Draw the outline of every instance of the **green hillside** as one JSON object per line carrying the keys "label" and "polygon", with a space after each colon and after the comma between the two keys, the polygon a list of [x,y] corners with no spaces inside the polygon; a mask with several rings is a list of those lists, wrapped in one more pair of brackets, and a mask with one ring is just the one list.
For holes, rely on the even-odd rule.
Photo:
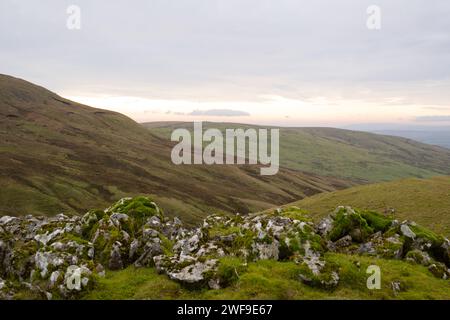
{"label": "green hillside", "polygon": [[394,208],[394,217],[401,220],[406,219],[413,220],[439,233],[450,236],[450,177],[435,177],[430,179],[408,179],[376,184],[353,187],[345,190],[317,195],[299,201],[292,204],[308,211],[317,217],[322,217],[330,213],[335,208],[340,205],[348,205],[362,209],[369,209],[387,213],[389,215]]}
{"label": "green hillside", "polygon": [[83,213],[91,207],[104,207],[109,203],[127,195],[134,196],[140,194],[152,195],[169,214],[175,214],[192,222],[198,220],[208,212],[242,212],[255,211],[293,201],[319,192],[334,190],[352,185],[350,182],[281,168],[279,175],[261,178],[258,167],[242,166],[175,166],[170,159],[171,148],[174,144],[153,134],[126,116],[110,111],[88,107],[65,99],[43,88],[17,78],[0,75],[0,215],[16,215],[35,214],[54,215],[60,213]]}
{"label": "green hillside", "polygon": [[[428,145],[404,138],[354,131],[330,128],[280,128],[280,162],[283,167],[318,174],[324,176],[330,176],[366,182],[375,182],[386,181],[408,177],[430,177],[436,175],[450,174],[450,150],[440,147]],[[143,124],[153,133],[168,140],[173,129],[181,127],[192,129],[192,123],[157,122]],[[258,126],[224,123],[204,123],[204,128],[217,128],[223,130],[227,128],[258,128]]]}

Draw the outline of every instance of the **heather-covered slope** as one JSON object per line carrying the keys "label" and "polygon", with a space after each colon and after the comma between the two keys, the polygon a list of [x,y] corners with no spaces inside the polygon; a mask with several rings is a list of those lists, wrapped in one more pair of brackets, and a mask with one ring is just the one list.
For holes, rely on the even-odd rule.
{"label": "heather-covered slope", "polygon": [[54,215],[60,213],[83,213],[90,207],[102,207],[124,196],[140,194],[151,194],[169,214],[174,213],[190,222],[199,221],[210,209],[225,212],[244,212],[255,211],[295,200],[323,191],[329,191],[349,186],[351,182],[282,168],[277,176],[260,177],[258,167],[240,166],[177,166],[171,163],[170,154],[173,143],[155,135],[127,117],[118,113],[89,107],[65,99],[43,88],[16,78],[0,75],[0,215],[14,215],[37,214]]}

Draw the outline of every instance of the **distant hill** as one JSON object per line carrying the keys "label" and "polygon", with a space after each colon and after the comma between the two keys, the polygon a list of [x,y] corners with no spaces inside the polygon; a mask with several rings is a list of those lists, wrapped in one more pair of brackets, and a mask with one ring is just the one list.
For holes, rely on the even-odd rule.
{"label": "distant hill", "polygon": [[[425,178],[437,175],[450,175],[450,149],[429,145],[401,137],[387,136],[364,132],[330,128],[280,128],[280,161],[282,166],[291,169],[314,173],[323,176],[330,176],[357,181],[362,183],[386,181],[409,177]],[[172,129],[180,127],[192,128],[192,123],[174,122],[143,123],[152,133],[168,140]],[[257,126],[225,123],[204,123],[205,128],[213,127],[224,130],[226,128],[257,128]]]}
{"label": "distant hill", "polygon": [[450,177],[435,177],[430,179],[405,179],[396,181],[353,187],[348,189],[335,192],[325,193],[307,198],[291,204],[307,210],[317,217],[323,217],[333,211],[336,206],[341,205],[347,205],[362,209],[368,209],[383,212],[390,215],[391,209],[395,209],[394,217],[400,220],[406,219],[415,221],[439,233],[450,236]]}
{"label": "distant hill", "polygon": [[423,124],[419,122],[411,124],[391,124],[387,123],[357,124],[352,124],[343,128],[346,129],[369,132],[385,135],[398,136],[418,141],[424,143],[444,147],[450,149],[450,125],[441,124],[436,121],[434,125],[428,124]]}
{"label": "distant hill", "polygon": [[335,190],[350,186],[353,182],[301,172],[290,169],[281,169],[278,175],[271,177],[260,177],[258,167],[242,166],[176,166],[171,163],[170,154],[173,143],[153,133],[122,114],[100,109],[96,109],[67,100],[43,88],[23,80],[0,74],[0,215],[15,215],[36,214],[53,215],[61,212],[70,213],[81,213],[91,207],[102,207],[124,196],[143,194],[153,196],[169,214],[176,214],[188,221],[196,221],[211,211],[228,212],[242,212],[255,211],[299,199],[319,192]]}
{"label": "distant hill", "polygon": [[450,128],[445,130],[428,130],[430,131],[423,130],[387,130],[373,131],[376,133],[387,135],[398,136],[416,140],[429,144],[440,146],[450,149]]}

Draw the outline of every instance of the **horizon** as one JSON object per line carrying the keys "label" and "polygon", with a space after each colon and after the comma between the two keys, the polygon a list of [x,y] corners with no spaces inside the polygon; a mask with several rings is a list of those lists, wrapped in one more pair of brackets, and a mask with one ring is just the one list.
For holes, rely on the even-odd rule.
{"label": "horizon", "polygon": [[[140,124],[151,123],[191,123],[195,122],[214,123],[223,123],[247,125],[287,128],[333,128],[357,131],[362,131],[386,134],[390,131],[398,133],[410,131],[422,132],[450,132],[450,124],[447,125],[439,123],[432,125],[425,123],[421,124],[411,123],[380,123],[376,122],[372,123],[353,123],[345,125],[339,124],[336,125],[323,123],[312,124],[301,124],[293,125],[285,124],[263,123],[256,121],[239,121],[242,119],[230,120],[231,116],[226,117],[224,116],[209,117],[201,114],[183,114],[191,117],[178,120],[166,120],[152,119],[147,121],[138,119],[128,112],[120,108],[114,108],[82,101],[82,100],[71,97],[64,96],[55,91],[45,87],[38,83],[33,83],[23,78],[18,77],[14,75],[4,74],[0,74],[5,76],[19,79],[44,88],[64,98],[90,107],[102,109],[121,113],[129,117],[133,120]],[[211,111],[222,111],[219,109],[212,109]],[[438,122],[446,123],[444,120]]]}

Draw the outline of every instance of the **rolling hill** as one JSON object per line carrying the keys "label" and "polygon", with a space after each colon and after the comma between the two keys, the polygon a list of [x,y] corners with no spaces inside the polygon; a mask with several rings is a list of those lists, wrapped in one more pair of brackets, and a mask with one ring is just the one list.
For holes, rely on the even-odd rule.
{"label": "rolling hill", "polygon": [[[194,224],[210,212],[255,212],[305,198],[318,193],[339,190],[361,183],[405,177],[424,177],[449,173],[450,150],[419,143],[405,139],[351,131],[323,128],[289,128],[281,130],[281,155],[282,167],[276,176],[260,176],[258,166],[175,166],[170,159],[171,149],[175,143],[168,139],[171,129],[190,124],[170,123],[156,123],[141,125],[119,113],[89,107],[63,98],[52,92],[23,80],[0,74],[0,215],[16,215],[37,214],[52,215],[62,212],[74,214],[85,212],[88,208],[101,207],[122,197],[143,194],[151,196],[171,215],[177,215]],[[222,128],[231,124],[213,124]]]}
{"label": "rolling hill", "polygon": [[317,218],[323,217],[330,213],[339,205],[347,205],[362,209],[368,209],[387,213],[391,215],[391,209],[396,210],[393,214],[396,219],[402,220],[406,219],[415,221],[431,229],[435,232],[450,236],[450,177],[441,176],[428,179],[405,179],[368,185],[358,186],[335,192],[324,193],[303,199],[292,204],[308,211]]}
{"label": "rolling hill", "polygon": [[[450,149],[420,143],[413,140],[398,137],[381,135],[364,132],[330,128],[280,128],[280,165],[290,169],[314,173],[323,176],[331,176],[366,183],[386,181],[408,177],[414,177],[423,178],[438,175],[450,174]],[[160,122],[158,123],[144,123],[143,125],[162,138],[169,139],[172,129],[182,127],[192,129],[192,123]],[[227,128],[259,128],[252,125],[224,123],[204,123],[204,128],[217,128],[223,130]]]}
{"label": "rolling hill", "polygon": [[82,213],[93,207],[101,207],[124,196],[142,194],[151,195],[170,215],[175,213],[189,221],[196,221],[210,211],[229,212],[243,212],[254,211],[289,202],[320,192],[349,187],[353,182],[286,169],[281,169],[278,175],[270,177],[260,177],[259,168],[252,166],[175,166],[169,158],[173,143],[156,135],[122,114],[100,109],[96,109],[67,100],[43,88],[20,79],[0,74],[0,215],[15,215],[36,214],[53,215],[61,212],[70,213]]}

